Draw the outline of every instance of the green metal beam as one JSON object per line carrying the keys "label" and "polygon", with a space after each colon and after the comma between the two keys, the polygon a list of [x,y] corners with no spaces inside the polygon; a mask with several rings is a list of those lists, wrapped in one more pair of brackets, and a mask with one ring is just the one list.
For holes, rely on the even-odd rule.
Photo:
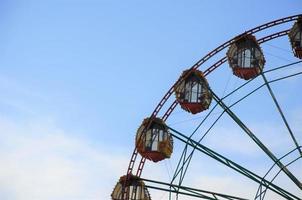
{"label": "green metal beam", "polygon": [[265,85],[266,85],[273,100],[277,108],[278,112],[279,112],[284,123],[287,128],[292,139],[295,144],[296,148],[297,147],[300,154],[302,157],[302,151],[299,147],[299,145],[294,135],[294,134],[291,129],[288,122],[287,121],[285,116],[278,102],[268,81],[263,73],[261,73],[262,76],[265,83]]}
{"label": "green metal beam", "polygon": [[271,182],[264,179],[258,175],[241,166],[240,165],[225,157],[205,146],[197,142],[176,130],[170,127],[167,127],[174,133],[171,133],[174,138],[179,140],[185,143],[188,141],[188,143],[191,147],[195,147],[196,149],[197,150],[211,157],[217,161],[234,170],[240,173],[250,179],[258,183],[258,184],[262,184],[266,187],[267,187],[271,190],[289,200],[302,200],[302,199],[272,183]]}
{"label": "green metal beam", "polygon": [[263,151],[274,161],[290,179],[301,189],[302,189],[302,185],[300,181],[283,165],[271,151],[256,137],[253,133],[230,109],[226,104],[224,104],[222,100],[212,91],[213,97],[213,98],[226,112],[242,129]]}
{"label": "green metal beam", "polygon": [[[160,185],[163,187],[146,184],[146,187],[149,188],[161,190],[165,191],[169,191],[178,194],[183,194],[187,195],[201,198],[206,199],[216,200],[219,199],[241,200],[247,200],[247,199],[230,195],[220,193],[204,190],[194,188],[167,183],[158,181],[141,178],[141,180],[142,180],[147,183],[151,183],[155,184]],[[166,189],[168,188],[162,188],[165,186],[174,188],[174,190]]]}
{"label": "green metal beam", "polygon": [[[179,161],[173,177],[171,181],[171,185],[173,182],[179,174],[180,172],[180,176],[179,185],[181,185],[187,170],[193,154],[195,150],[195,146],[189,155],[187,157],[188,146],[187,142],[186,145],[182,153],[181,157]],[[265,86],[265,84],[262,84],[251,92],[244,96],[234,103],[229,106],[229,108],[231,108],[244,99],[248,96]],[[271,72],[295,65],[302,62],[302,61],[297,61],[299,62],[294,62],[289,64],[280,66],[270,70],[268,70],[262,73],[267,73]],[[218,102],[210,111],[205,117],[202,121],[189,137],[190,139],[195,134],[198,129],[217,106]],[[253,79],[246,82],[222,98],[223,100],[233,94],[246,85],[252,81]],[[300,72],[289,75],[272,80],[267,83],[270,83],[278,81],[298,75],[302,74],[301,72]],[[210,130],[212,127],[219,119],[225,112],[225,109],[218,117],[211,126],[206,132],[203,136],[198,142],[199,143]]]}

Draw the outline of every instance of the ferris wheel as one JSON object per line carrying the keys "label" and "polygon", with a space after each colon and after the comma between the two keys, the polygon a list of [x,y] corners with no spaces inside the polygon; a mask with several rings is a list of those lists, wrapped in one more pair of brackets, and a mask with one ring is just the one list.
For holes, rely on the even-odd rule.
{"label": "ferris wheel", "polygon": [[[295,80],[301,78],[302,40],[302,14],[279,19],[266,23],[244,32],[224,43],[208,53],[191,67],[183,71],[178,79],[163,97],[149,117],[145,118],[137,131],[134,148],[126,173],[120,178],[115,186],[111,195],[112,200],[150,200],[153,192],[162,191],[166,194],[163,199],[253,199],[257,200],[268,199],[279,199],[302,200],[302,122],[295,118],[290,116],[289,110],[297,111],[301,106],[301,96],[301,88]],[[253,196],[239,196],[202,188],[205,183],[201,187],[186,185],[186,180],[194,177],[194,171],[192,176],[188,177],[193,162],[197,162],[199,156],[203,156],[239,177],[256,185]],[[173,174],[168,180],[152,179],[141,176],[147,160],[157,164],[164,162],[170,158],[175,158],[176,162],[173,166]],[[285,63],[276,66],[268,57],[265,48],[277,48],[281,51],[287,51],[282,48],[269,43],[284,38],[288,39],[293,54],[290,60],[279,56]],[[253,145],[263,157],[259,158],[251,154],[234,159],[230,157],[229,152],[220,152],[219,144],[231,149],[234,144],[238,146]],[[246,139],[250,143],[242,143],[238,140],[229,138],[236,134]],[[183,122],[195,122],[188,124],[183,123],[177,126],[170,119],[183,119]],[[208,145],[203,141],[216,135],[218,139]],[[232,123],[234,128],[227,126],[221,129],[223,123]],[[262,125],[269,124],[259,127],[252,122],[258,121]],[[246,186],[242,185],[236,190],[240,190]],[[246,160],[256,160],[252,164]],[[270,107],[271,111],[264,111]],[[228,133],[227,138],[222,135]],[[283,141],[277,144],[275,141]],[[235,83],[230,84],[231,80]]]}

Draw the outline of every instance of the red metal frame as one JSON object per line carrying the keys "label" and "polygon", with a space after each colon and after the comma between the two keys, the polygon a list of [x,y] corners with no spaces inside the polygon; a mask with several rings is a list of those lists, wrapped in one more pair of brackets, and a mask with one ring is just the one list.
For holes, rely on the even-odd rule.
{"label": "red metal frame", "polygon": [[[197,69],[208,60],[215,55],[231,45],[231,44],[235,42],[235,38],[239,37],[246,34],[253,34],[271,27],[286,23],[292,21],[296,20],[300,17],[302,17],[301,13],[300,15],[295,15],[276,20],[259,26],[255,28],[249,30],[235,37],[219,46],[210,52],[193,65],[190,69]],[[163,106],[174,92],[174,87],[179,84],[182,79],[178,79],[172,86],[164,96],[155,108],[150,117],[150,122],[146,128],[150,127],[151,122],[159,113]],[[280,32],[272,34],[268,36],[262,38],[257,42],[260,44],[273,39],[283,36],[288,34],[289,30],[285,30]],[[132,173],[137,156],[138,152],[135,146],[132,154],[127,171],[127,180]],[[206,77],[209,74],[220,66],[228,60],[225,56],[203,72]],[[179,103],[175,100],[168,109],[162,117],[165,122],[177,105]],[[146,160],[146,158],[142,157],[139,164],[137,169],[136,176],[140,177]],[[185,74],[184,78],[187,76]]]}

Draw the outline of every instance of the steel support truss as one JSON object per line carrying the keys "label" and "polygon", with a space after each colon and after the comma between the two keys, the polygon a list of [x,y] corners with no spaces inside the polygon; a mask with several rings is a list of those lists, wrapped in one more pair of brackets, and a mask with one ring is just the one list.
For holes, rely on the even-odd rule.
{"label": "steel support truss", "polygon": [[238,172],[248,178],[259,184],[261,184],[269,189],[274,192],[282,196],[286,199],[291,200],[300,200],[302,199],[296,196],[276,185],[266,180],[262,177],[243,167],[237,163],[227,158],[207,147],[190,138],[184,134],[170,127],[167,128],[173,132],[171,133],[174,138],[186,143],[190,146],[212,158],[230,168]]}
{"label": "steel support truss", "polygon": [[145,179],[140,179],[142,180],[146,183],[146,187],[152,189],[160,190],[188,196],[195,197],[203,199],[216,200],[248,200],[245,198],[243,198],[225,194],[204,190],[194,188],[183,186],[175,185],[163,182],[153,180]]}
{"label": "steel support truss", "polygon": [[[174,174],[171,181],[171,185],[179,175],[179,180],[178,185],[181,185],[187,171],[196,146],[188,153],[189,149],[188,148],[188,144],[187,142],[183,151],[180,159],[178,163]],[[269,84],[289,78],[302,74],[302,72],[301,71],[285,76],[281,77],[268,81],[261,85],[230,105],[231,106],[228,106],[229,109],[260,89]],[[302,61],[298,61],[285,65],[281,66],[265,71],[262,73],[263,75],[274,71],[290,67],[294,65],[296,65],[302,62]],[[218,104],[217,102],[211,109],[201,122],[189,137],[187,137],[191,139],[198,129],[211,114],[217,106]],[[222,116],[226,111],[226,109],[224,109],[221,113],[203,135],[198,141],[197,143],[200,143],[204,137],[208,134],[211,129]],[[235,89],[231,92],[223,97],[220,101],[224,100],[254,80],[255,79],[253,79],[246,82],[240,86]],[[300,147],[298,150],[301,151]],[[276,161],[275,164],[273,165],[276,165]],[[279,158],[278,161],[280,161]]]}
{"label": "steel support truss", "polygon": [[[302,185],[291,172],[289,172],[285,166],[260,142],[260,144],[251,132],[243,126],[243,129],[258,145],[280,168],[288,177],[302,190]],[[261,31],[274,26],[296,20],[300,17],[302,17],[301,13],[300,15],[296,15],[287,17],[270,22],[259,26],[243,33],[240,35],[247,34],[253,34],[257,32]],[[209,53],[192,66],[191,69],[197,69],[214,55],[231,45],[235,40],[237,36],[232,39],[224,43]],[[164,96],[155,109],[151,115],[150,119],[156,117],[163,106],[174,92],[174,86],[178,84],[177,81]],[[293,195],[288,193],[277,186],[271,185],[264,181],[264,186],[288,199],[300,199]],[[134,167],[135,162],[137,158],[138,153],[136,148],[134,148],[127,171],[127,175],[131,175]],[[285,35],[290,31],[286,30],[265,37],[259,40],[258,39],[259,44]],[[223,113],[226,112],[236,121],[236,115],[232,115],[235,113],[230,112],[229,108],[223,103],[221,99],[214,95],[214,98],[220,106],[224,109]],[[225,62],[227,61],[226,56],[205,71],[205,75],[209,74]],[[163,120],[165,121],[174,110],[178,103],[175,100],[162,117]],[[146,160],[145,158],[141,158],[138,168],[135,174],[140,177]],[[221,162],[232,168],[243,169],[239,165],[235,165],[231,164],[230,160],[226,160],[222,159]],[[244,169],[241,173],[256,180],[257,175],[253,176]],[[200,150],[196,142],[194,149]],[[234,105],[246,97],[244,97],[240,100],[239,100],[232,105]],[[182,175],[184,177],[185,172],[181,171]],[[262,87],[261,85],[259,88],[255,89],[255,91]],[[249,94],[245,96],[247,96],[253,93],[254,91]],[[191,138],[187,138],[188,142]],[[291,138],[295,141],[294,137]],[[293,134],[289,131],[292,136]],[[298,146],[298,143],[295,145]],[[186,155],[183,156],[186,157]]]}

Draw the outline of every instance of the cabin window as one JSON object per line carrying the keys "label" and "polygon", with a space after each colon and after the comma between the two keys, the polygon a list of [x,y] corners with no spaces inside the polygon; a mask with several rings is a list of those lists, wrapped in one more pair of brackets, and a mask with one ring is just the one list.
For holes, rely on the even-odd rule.
{"label": "cabin window", "polygon": [[[127,181],[127,176],[122,176],[119,181],[116,185],[111,195],[112,199],[113,200],[120,200],[125,199],[125,197],[130,200],[150,200],[151,198],[149,193],[143,181],[138,180],[138,177],[134,176],[130,176],[128,180]],[[126,185],[124,189],[124,192],[123,189],[123,185]],[[126,196],[123,197],[124,193]]]}
{"label": "cabin window", "polygon": [[294,47],[299,48],[301,48],[302,46],[302,31],[298,31],[300,32],[297,32],[294,38]]}
{"label": "cabin window", "polygon": [[167,134],[164,130],[163,127],[154,125],[155,126],[146,132],[145,141],[145,146],[146,150],[151,151],[158,151],[158,144],[163,141],[167,140]]}
{"label": "cabin window", "polygon": [[236,66],[244,68],[259,67],[259,63],[258,60],[261,59],[261,53],[257,48],[253,47],[251,48],[247,48],[240,50],[240,48],[234,56],[232,60],[234,61],[231,63],[236,65]]}
{"label": "cabin window", "polygon": [[203,92],[203,86],[201,82],[195,79],[194,79],[186,82],[185,87],[185,92],[184,90],[185,96],[184,100],[187,102],[193,103],[197,103],[201,102],[201,98],[200,98]]}
{"label": "cabin window", "polygon": [[206,79],[201,71],[192,69],[190,69],[183,72],[179,79],[180,83],[174,86],[175,94],[176,94],[176,98],[182,109],[193,114],[196,114],[205,110],[208,109],[211,102],[212,96]]}

